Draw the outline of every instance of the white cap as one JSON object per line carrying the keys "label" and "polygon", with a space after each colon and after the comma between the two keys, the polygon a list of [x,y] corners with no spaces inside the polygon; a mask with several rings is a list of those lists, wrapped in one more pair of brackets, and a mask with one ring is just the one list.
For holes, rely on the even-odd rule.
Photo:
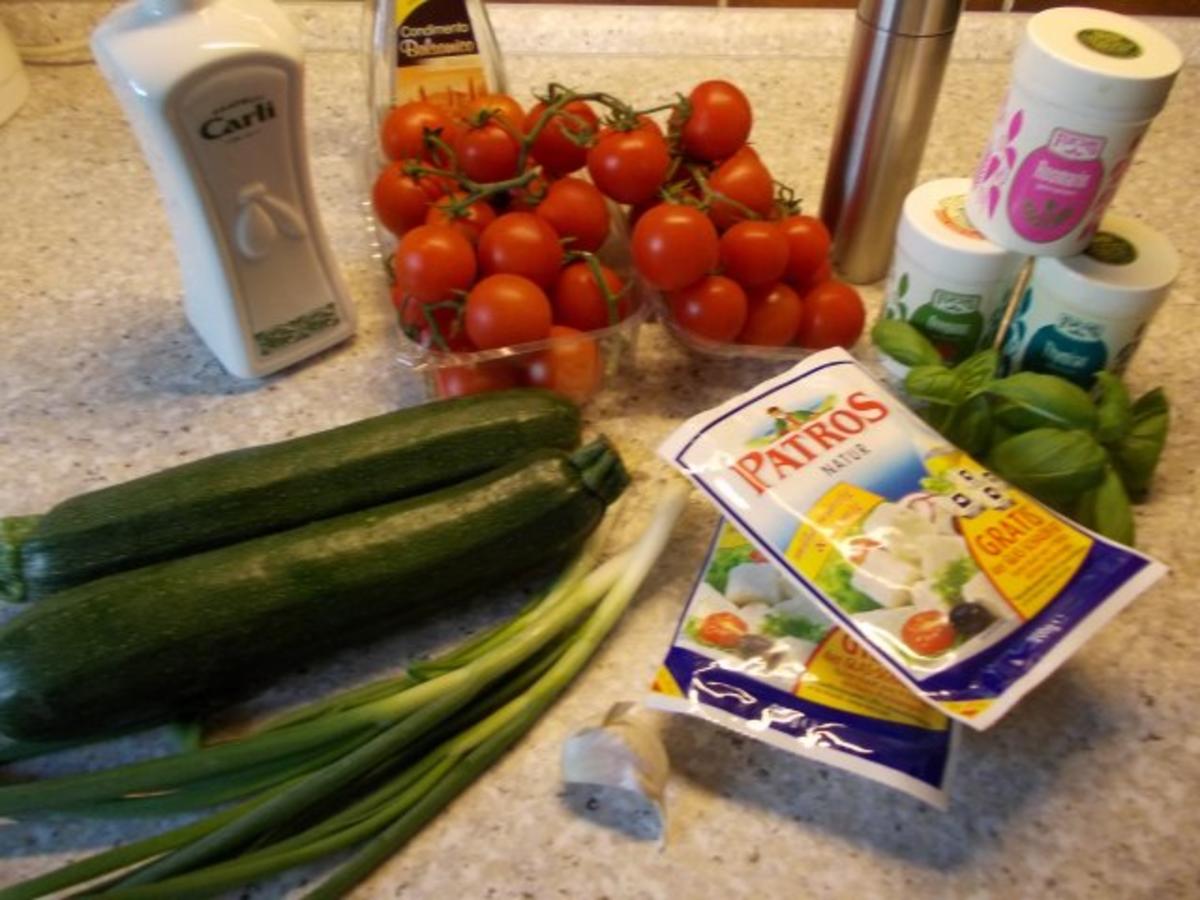
{"label": "white cap", "polygon": [[1013,76],[1027,91],[1070,110],[1082,107],[1106,117],[1134,121],[1153,118],[1161,109],[1184,59],[1178,47],[1156,29],[1136,19],[1107,11],[1075,7],[1059,7],[1036,14],[1027,23],[1025,37],[1016,53]]}
{"label": "white cap", "polygon": [[1040,257],[1035,262],[1032,278],[1035,284],[1068,301],[1072,306],[1106,318],[1121,318],[1150,315],[1161,302],[1180,271],[1180,257],[1166,236],[1138,220],[1109,213],[1102,220],[1096,234],[1085,253],[1065,258]]}
{"label": "white cap", "polygon": [[897,235],[897,246],[932,274],[954,280],[983,283],[999,280],[1009,276],[1020,264],[1024,257],[994,244],[975,229],[966,216],[965,203],[970,184],[968,178],[947,178],[927,182],[910,191],[905,200]]}

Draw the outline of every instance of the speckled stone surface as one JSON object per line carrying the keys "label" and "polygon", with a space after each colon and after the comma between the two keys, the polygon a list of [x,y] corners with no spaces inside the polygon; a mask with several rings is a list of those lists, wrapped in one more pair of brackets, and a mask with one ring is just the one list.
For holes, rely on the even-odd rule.
{"label": "speckled stone surface", "polygon": [[[664,849],[652,836],[645,816],[605,796],[559,788],[556,759],[564,736],[618,700],[639,696],[660,660],[716,518],[694,497],[669,552],[626,619],[578,683],[520,745],[356,893],[363,898],[1098,897],[1200,897],[1200,807],[1195,800],[1200,784],[1200,626],[1190,610],[1200,569],[1193,519],[1198,500],[1200,338],[1197,334],[1200,72],[1189,67],[1147,139],[1115,205],[1166,230],[1184,254],[1185,270],[1128,375],[1135,390],[1162,383],[1175,402],[1173,430],[1152,502],[1137,511],[1141,545],[1173,568],[1170,577],[1133,605],[992,731],[965,734],[949,813],[938,813],[885,788],[683,718],[661,720],[676,771],[669,792],[670,832]],[[355,9],[348,4],[295,9],[315,40],[308,71],[313,170],[326,223],[362,315],[354,342],[264,384],[244,384],[226,377],[185,324],[166,222],[144,163],[111,97],[93,67],[34,68],[31,102],[0,131],[0,271],[5,329],[0,341],[0,511],[35,512],[69,495],[218,451],[305,433],[419,401],[422,385],[395,365],[380,273],[363,219],[358,155],[363,107]],[[572,10],[573,37],[554,44],[554,9],[504,7],[495,13],[513,88],[521,94],[552,79],[649,102],[713,76],[741,83],[755,105],[757,148],[776,173],[816,205],[842,72],[838,58],[813,59],[828,35],[818,27],[807,40],[775,44],[780,18],[758,11]],[[689,356],[653,324],[642,330],[636,374],[622,378],[587,411],[590,427],[612,435],[638,474],[622,531],[633,532],[664,476],[652,448],[680,419],[778,370],[778,365],[720,362]],[[966,174],[973,167],[1007,80],[1007,62],[983,51],[960,53],[947,75],[922,177]],[[310,668],[247,706],[252,711],[362,680],[459,638],[516,606],[518,597],[474,605],[465,615]],[[61,820],[0,825],[0,886],[162,826],[158,821],[105,824]],[[170,741],[157,733],[25,767],[37,773],[96,767],[163,749]],[[252,892],[268,898],[298,893],[320,868],[303,870]],[[718,29],[740,55],[706,56],[687,38],[693,25],[707,39]],[[609,34],[586,55],[561,50],[604,30]],[[1010,21],[991,17],[995,46],[1009,46]],[[985,22],[970,16],[964,34],[983,33]],[[0,17],[20,18],[22,5],[5,4]],[[766,57],[747,56],[764,43],[776,48]],[[44,6],[30,8],[36,30]]]}

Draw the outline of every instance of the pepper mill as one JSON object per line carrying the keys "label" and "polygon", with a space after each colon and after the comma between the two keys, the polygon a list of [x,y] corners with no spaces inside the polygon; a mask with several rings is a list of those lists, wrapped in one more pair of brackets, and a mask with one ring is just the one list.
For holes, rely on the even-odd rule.
{"label": "pepper mill", "polygon": [[833,237],[833,263],[845,280],[859,284],[876,281],[886,274],[904,198],[914,185],[931,122],[963,0],[860,0],[819,214]]}

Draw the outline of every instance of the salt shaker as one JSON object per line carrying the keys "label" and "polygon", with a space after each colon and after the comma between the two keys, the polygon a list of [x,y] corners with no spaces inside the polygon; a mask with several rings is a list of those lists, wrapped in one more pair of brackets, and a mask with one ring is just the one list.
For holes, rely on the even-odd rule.
{"label": "salt shaker", "polygon": [[915,181],[963,0],[860,0],[819,214],[834,237],[833,263],[846,280],[866,284],[884,277],[887,270],[903,202]]}

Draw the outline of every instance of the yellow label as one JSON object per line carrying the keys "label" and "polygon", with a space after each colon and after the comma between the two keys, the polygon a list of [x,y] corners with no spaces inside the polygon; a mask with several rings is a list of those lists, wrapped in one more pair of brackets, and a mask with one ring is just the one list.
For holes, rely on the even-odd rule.
{"label": "yellow label", "polygon": [[808,512],[793,537],[786,552],[786,558],[801,572],[811,578],[815,578],[827,561],[837,542],[858,525],[865,516],[885,498],[851,484],[842,483],[829,490]]}
{"label": "yellow label", "polygon": [[881,664],[862,649],[847,632],[835,628],[821,643],[808,661],[806,670],[796,685],[795,696],[832,708],[877,719],[934,730],[945,730],[948,726],[947,717],[920,700]]}
{"label": "yellow label", "polygon": [[1024,620],[1032,618],[1057,596],[1079,569],[1094,542],[1085,534],[1064,523],[1038,504],[1016,490],[1010,492],[1014,503],[1006,509],[989,509],[974,517],[959,519],[962,533],[978,566],[985,572],[995,588]]}
{"label": "yellow label", "polygon": [[673,676],[665,666],[660,666],[652,684],[652,690],[657,693],[677,697],[684,697],[683,692]]}
{"label": "yellow label", "polygon": [[974,718],[989,708],[993,701],[984,699],[954,701],[944,700],[939,702],[940,707],[945,709],[949,712],[965,718]]}

